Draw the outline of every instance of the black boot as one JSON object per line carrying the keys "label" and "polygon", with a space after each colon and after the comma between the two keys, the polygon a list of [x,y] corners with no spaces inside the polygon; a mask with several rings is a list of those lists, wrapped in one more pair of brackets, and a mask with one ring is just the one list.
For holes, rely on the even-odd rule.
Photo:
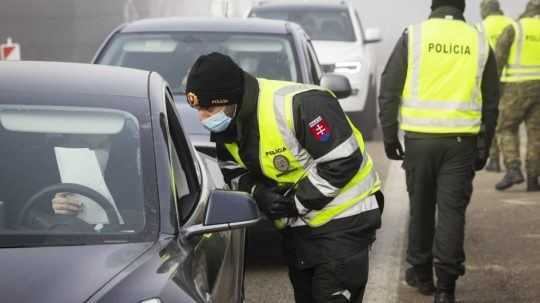
{"label": "black boot", "polygon": [[456,277],[442,272],[437,270],[438,281],[437,282],[437,289],[435,294],[434,303],[455,303],[455,299]]}
{"label": "black boot", "polygon": [[505,190],[509,188],[514,185],[519,184],[524,182],[524,177],[519,166],[515,166],[513,167],[509,167],[506,173],[501,181],[495,185],[495,188],[500,191]]}
{"label": "black boot", "polygon": [[530,174],[527,178],[527,191],[529,192],[533,192],[540,191],[540,185],[538,180],[538,176],[530,176]]}
{"label": "black boot", "polygon": [[434,303],[455,303],[455,296],[454,291],[451,291],[439,290],[439,288],[436,292],[434,300]]}
{"label": "black boot", "polygon": [[429,268],[424,268],[420,269],[416,267],[412,267],[406,270],[405,277],[406,283],[410,286],[415,288],[423,295],[429,296],[433,294],[436,289],[434,285],[432,268],[430,265]]}
{"label": "black boot", "polygon": [[501,172],[500,161],[499,157],[498,156],[496,157],[490,157],[485,169],[490,172]]}

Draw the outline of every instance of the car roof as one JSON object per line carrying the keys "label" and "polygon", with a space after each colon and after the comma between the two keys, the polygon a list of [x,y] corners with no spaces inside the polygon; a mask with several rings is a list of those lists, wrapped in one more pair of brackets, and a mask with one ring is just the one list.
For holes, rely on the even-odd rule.
{"label": "car roof", "polygon": [[286,21],[251,18],[217,18],[191,17],[187,18],[179,17],[174,17],[170,18],[160,18],[140,20],[125,25],[120,31],[121,33],[140,32],[172,32],[176,31],[189,32],[231,32],[254,33],[277,34],[285,34],[289,33],[290,22]]}
{"label": "car roof", "polygon": [[1,61],[0,66],[0,91],[19,91],[29,94],[40,94],[47,92],[58,94],[66,93],[75,94],[124,96],[148,98],[148,78],[149,72],[145,71],[120,67],[75,63],[69,63],[38,61]]}
{"label": "car roof", "polygon": [[322,11],[327,10],[331,10],[348,9],[347,3],[336,2],[338,3],[326,2],[317,2],[285,3],[278,3],[262,3],[258,5],[253,7],[252,11],[300,11],[308,9],[311,10],[320,10]]}

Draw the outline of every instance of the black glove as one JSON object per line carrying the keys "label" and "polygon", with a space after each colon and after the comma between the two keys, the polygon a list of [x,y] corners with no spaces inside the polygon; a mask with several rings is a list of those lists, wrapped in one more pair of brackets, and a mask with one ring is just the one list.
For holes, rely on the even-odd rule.
{"label": "black glove", "polygon": [[488,154],[487,150],[478,148],[480,149],[477,149],[474,165],[474,169],[477,171],[478,171],[482,170],[485,166],[488,160],[489,155]]}
{"label": "black glove", "polygon": [[478,171],[482,170],[485,166],[487,162],[488,158],[486,157],[477,157],[475,160],[475,170]]}
{"label": "black glove", "polygon": [[253,196],[256,201],[259,208],[269,219],[273,220],[290,217],[298,217],[298,211],[296,208],[293,196],[288,196],[286,197],[282,194],[286,191],[281,187],[268,187],[263,184],[257,184],[253,192]]}
{"label": "black glove", "polygon": [[385,142],[387,141],[384,142],[385,152],[388,158],[392,160],[403,160],[405,155],[402,147],[400,142],[396,137],[396,140]]}
{"label": "black glove", "polygon": [[488,145],[486,144],[486,140],[485,135],[482,131],[478,136],[477,141],[477,145],[475,161],[474,166],[475,170],[478,171],[482,170],[485,166],[487,162],[489,156],[488,149]]}

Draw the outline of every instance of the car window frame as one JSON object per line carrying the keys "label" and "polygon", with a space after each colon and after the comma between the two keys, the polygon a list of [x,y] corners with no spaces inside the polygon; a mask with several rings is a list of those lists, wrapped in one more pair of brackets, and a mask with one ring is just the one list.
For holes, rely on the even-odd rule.
{"label": "car window frame", "polygon": [[[189,193],[183,197],[179,197],[176,188],[176,184],[172,179],[175,189],[174,195],[178,218],[181,225],[187,222],[197,208],[202,188],[201,185],[200,169],[197,162],[182,126],[181,121],[177,112],[173,95],[169,87],[166,87],[164,99],[165,101],[165,108],[167,116],[167,134],[169,137],[169,141],[175,149],[169,148],[171,165],[173,170],[176,168],[172,165],[172,152],[175,152],[185,175]],[[180,203],[188,199],[192,204],[187,212]],[[187,152],[178,152],[180,151],[189,151]]]}
{"label": "car window frame", "polygon": [[[298,77],[296,80],[297,83],[302,83],[306,81],[305,76],[306,76],[303,71],[303,67],[300,59],[302,54],[299,53],[298,42],[299,42],[291,32],[289,32],[282,36],[284,36],[291,43],[291,47],[293,51],[293,59],[296,66],[297,73]],[[304,50],[299,50],[302,51]]]}
{"label": "car window frame", "polygon": [[310,73],[313,78],[315,84],[320,85],[320,81],[323,75],[322,69],[314,48],[310,39],[307,39],[305,45],[310,66]]}

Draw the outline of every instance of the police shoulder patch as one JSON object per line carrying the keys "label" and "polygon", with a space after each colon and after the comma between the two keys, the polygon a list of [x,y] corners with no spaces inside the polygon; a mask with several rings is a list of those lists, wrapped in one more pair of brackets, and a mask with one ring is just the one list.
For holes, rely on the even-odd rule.
{"label": "police shoulder patch", "polygon": [[321,116],[319,116],[313,120],[309,123],[309,128],[310,132],[314,137],[317,140],[321,142],[326,142],[330,140],[331,138],[331,130],[328,124],[325,119]]}

